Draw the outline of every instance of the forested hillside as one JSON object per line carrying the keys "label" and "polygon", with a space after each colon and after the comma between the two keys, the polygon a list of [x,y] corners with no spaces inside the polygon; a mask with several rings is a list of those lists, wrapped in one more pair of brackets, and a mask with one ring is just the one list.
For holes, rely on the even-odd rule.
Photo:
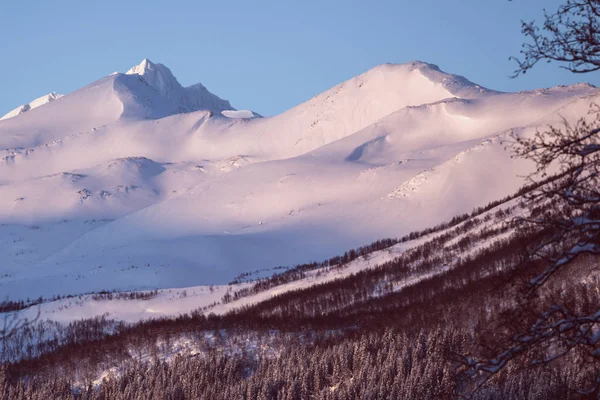
{"label": "forested hillside", "polygon": [[[258,280],[250,292],[276,287],[299,277],[305,270],[344,269],[344,265],[402,241],[421,237],[422,242],[392,260],[336,280],[285,292],[258,303],[248,303],[220,316],[201,310],[173,319],[160,319],[131,324],[100,318],[63,325],[40,321],[3,340],[3,357],[14,360],[3,367],[0,384],[5,399],[85,398],[94,399],[219,399],[243,398],[252,399],[449,398],[470,393],[476,383],[465,374],[468,355],[492,355],[514,324],[526,324],[556,299],[550,293],[560,292],[561,300],[580,312],[592,312],[600,300],[598,275],[594,271],[598,258],[582,258],[561,273],[570,276],[543,290],[526,311],[519,308],[520,285],[544,268],[544,261],[527,260],[526,249],[552,233],[541,229],[519,227],[516,217],[528,213],[531,218],[552,208],[547,201],[526,212],[518,197],[495,203],[425,232],[412,234],[401,240],[384,240],[322,263],[300,266],[281,275]],[[582,398],[577,389],[592,382],[598,371],[585,352],[575,352],[557,363],[539,365],[535,374],[524,368],[532,354],[524,353],[521,359],[476,390],[473,399],[532,398]],[[244,297],[252,293],[234,294],[230,297]]]}

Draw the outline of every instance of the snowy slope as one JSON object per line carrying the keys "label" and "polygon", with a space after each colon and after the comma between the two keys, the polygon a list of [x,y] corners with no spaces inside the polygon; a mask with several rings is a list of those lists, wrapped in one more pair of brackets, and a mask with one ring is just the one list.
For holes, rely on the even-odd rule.
{"label": "snowy slope", "polygon": [[233,292],[244,288],[251,287],[253,283],[243,283],[232,285],[199,286],[159,290],[156,296],[146,300],[114,299],[94,300],[92,295],[50,301],[18,312],[20,316],[29,320],[34,319],[39,310],[41,320],[48,320],[64,323],[105,315],[109,318],[129,322],[136,322],[147,319],[165,317],[175,317],[205,307],[211,312],[217,314],[223,314],[234,309],[266,300],[275,295],[320,284],[347,277],[362,270],[375,267],[389,261],[399,256],[405,251],[427,241],[423,238],[393,246],[392,248],[372,253],[369,257],[356,260],[340,268],[336,268],[326,271],[312,271],[308,273],[306,278],[276,286],[268,290],[228,303],[223,303],[222,298],[228,292]]}
{"label": "snowy slope", "polygon": [[110,289],[164,288],[227,282],[240,272],[323,259],[374,240],[424,228],[516,191],[530,166],[520,160],[511,159],[502,142],[513,130],[527,135],[549,123],[558,123],[561,115],[572,119],[584,114],[600,92],[588,84],[517,93],[498,93],[421,62],[382,65],[336,86],[276,117],[251,119],[252,112],[228,111],[229,103],[197,87],[183,88],[166,67],[146,60],[126,73],[112,75],[16,118],[0,121],[0,227],[0,293],[11,298],[32,297]]}
{"label": "snowy slope", "polygon": [[41,106],[50,102],[59,99],[64,95],[58,94],[56,92],[52,92],[44,96],[38,98],[34,100],[29,103],[22,105],[9,112],[0,118],[0,120],[11,118],[19,115],[30,110]]}
{"label": "snowy slope", "polygon": [[[445,247],[449,248],[467,236],[472,237],[483,229],[499,228],[505,225],[508,218],[494,216],[500,208],[509,215],[521,214],[519,199],[513,199],[455,226],[395,245],[386,249],[372,252],[347,264],[307,271],[304,278],[277,285],[256,293],[251,293],[231,302],[223,302],[223,296],[227,293],[231,294],[241,290],[251,288],[255,282],[247,282],[223,285],[199,286],[158,290],[150,299],[130,299],[114,297],[110,299],[95,299],[93,295],[80,296],[51,301],[19,311],[20,318],[34,319],[39,311],[42,321],[47,319],[63,323],[104,315],[109,318],[129,322],[136,322],[146,319],[165,317],[172,317],[202,309],[207,313],[223,314],[235,309],[267,300],[273,296],[348,277],[361,271],[377,267],[395,259],[444,234],[448,234],[466,223],[472,223],[472,227],[446,243]],[[414,269],[414,274],[407,278],[393,283],[395,292],[423,280],[444,272],[454,267],[448,264],[441,264],[432,271],[420,271],[418,267]],[[500,239],[510,236],[513,231],[509,230],[498,235],[486,235],[484,239],[474,239],[469,249],[463,251],[462,256],[471,255]]]}

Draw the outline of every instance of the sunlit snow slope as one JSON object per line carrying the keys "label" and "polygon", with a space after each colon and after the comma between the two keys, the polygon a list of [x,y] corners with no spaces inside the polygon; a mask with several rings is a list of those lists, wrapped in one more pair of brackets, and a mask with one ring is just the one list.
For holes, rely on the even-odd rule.
{"label": "sunlit snow slope", "polygon": [[11,118],[21,114],[30,110],[41,106],[50,102],[59,99],[63,95],[53,92],[38,98],[34,100],[29,103],[22,105],[9,112],[0,118],[0,120]]}
{"label": "sunlit snow slope", "polygon": [[501,93],[489,90],[426,63],[384,64],[339,85],[275,117],[263,118],[250,111],[238,111],[199,84],[184,89],[166,66],[145,60],[126,74],[112,74],[64,97],[0,122],[0,253],[0,297],[21,298],[104,290],[186,286],[226,282],[241,272],[322,259],[380,238],[400,235],[429,226],[516,191],[530,166],[521,160],[511,159],[504,141],[512,131],[526,136],[547,125],[583,115],[600,92],[587,84],[517,93]]}

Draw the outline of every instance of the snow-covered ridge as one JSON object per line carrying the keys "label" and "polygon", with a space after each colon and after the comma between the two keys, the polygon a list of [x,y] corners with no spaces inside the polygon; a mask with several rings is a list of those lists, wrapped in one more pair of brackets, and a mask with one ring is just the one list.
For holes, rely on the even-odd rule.
{"label": "snow-covered ridge", "polygon": [[437,65],[419,61],[414,61],[408,64],[413,68],[420,71],[421,74],[433,82],[440,84],[456,97],[465,98],[469,98],[493,94],[499,94],[500,92],[488,89],[472,82],[462,76],[443,72]]}
{"label": "snow-covered ridge", "polygon": [[9,112],[0,118],[2,120],[14,117],[31,110],[46,104],[60,98],[64,96],[55,92],[52,92],[48,94],[38,98],[34,100],[29,103],[22,105]]}
{"label": "snow-covered ridge", "polygon": [[145,58],[140,64],[133,67],[126,72],[127,75],[139,75],[152,87],[157,90],[160,95],[167,99],[179,108],[181,112],[190,112],[200,110],[207,110],[218,113],[225,110],[235,110],[227,100],[224,100],[211,93],[200,83],[184,88],[177,80],[172,73],[169,68],[161,64],[156,64]]}

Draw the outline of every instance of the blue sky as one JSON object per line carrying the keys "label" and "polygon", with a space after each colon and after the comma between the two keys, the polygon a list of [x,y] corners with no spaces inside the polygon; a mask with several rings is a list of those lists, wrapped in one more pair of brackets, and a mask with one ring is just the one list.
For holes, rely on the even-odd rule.
{"label": "blue sky", "polygon": [[166,1],[112,1],[31,0],[26,2],[5,2],[0,8],[0,115],[35,98],[52,91],[67,93],[115,71],[125,71],[145,58],[167,65],[183,85],[201,82],[214,93],[231,101],[235,107],[254,110],[264,115],[274,115],[374,66],[386,62],[406,62],[417,59],[437,64],[445,71],[460,74],[477,83],[497,90],[514,91],[587,81],[599,85],[599,74],[575,75],[551,65],[544,65],[517,79],[508,79],[515,66],[508,58],[518,54],[523,39],[520,32],[520,19],[541,19],[543,7],[555,10],[560,0],[373,0],[231,1],[174,0]]}

